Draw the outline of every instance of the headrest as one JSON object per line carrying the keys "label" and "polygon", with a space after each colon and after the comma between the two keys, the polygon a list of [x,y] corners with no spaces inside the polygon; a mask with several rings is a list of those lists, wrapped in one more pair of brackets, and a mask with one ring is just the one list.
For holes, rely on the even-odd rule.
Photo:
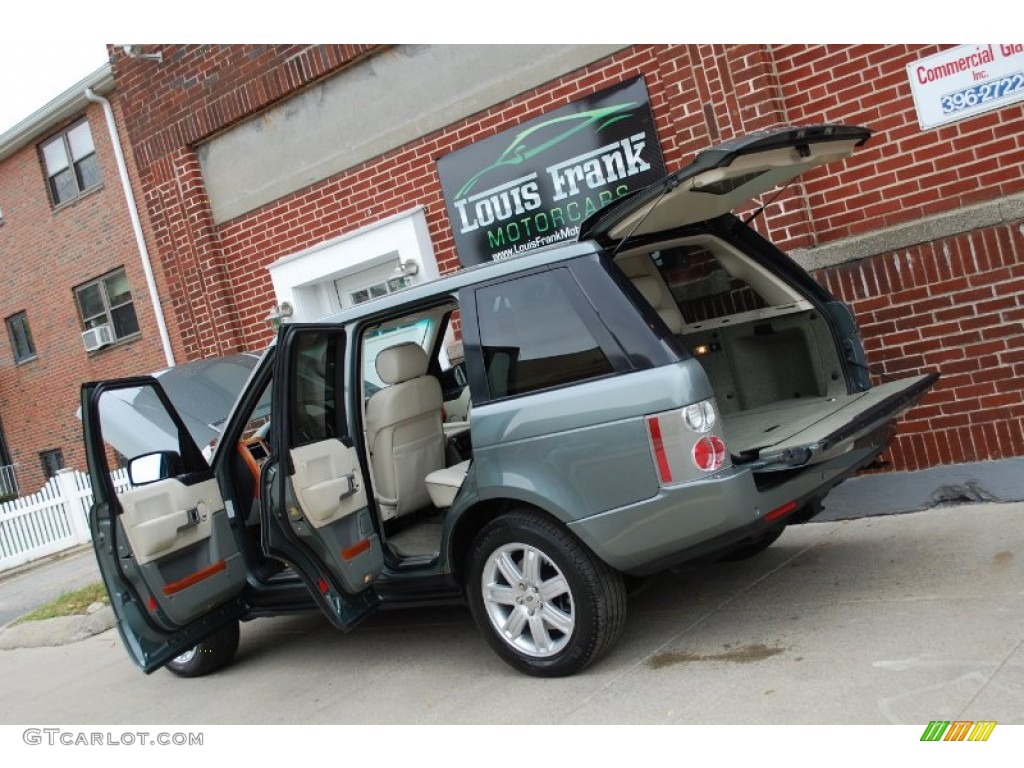
{"label": "headrest", "polygon": [[396,384],[425,375],[428,365],[428,358],[422,347],[413,342],[406,342],[385,349],[379,353],[376,359],[376,368],[379,378],[386,384]]}

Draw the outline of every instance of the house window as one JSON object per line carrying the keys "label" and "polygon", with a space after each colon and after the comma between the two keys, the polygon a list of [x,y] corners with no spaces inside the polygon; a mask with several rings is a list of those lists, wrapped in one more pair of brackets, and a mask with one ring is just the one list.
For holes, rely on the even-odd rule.
{"label": "house window", "polygon": [[[388,295],[390,293],[412,285],[412,278],[407,276],[400,276],[387,279],[356,290],[349,293],[349,300],[352,305],[363,303],[372,299]],[[339,293],[339,300],[341,300],[341,293],[343,280],[336,280],[336,288]],[[343,306],[347,305],[342,301]]]}
{"label": "house window", "polygon": [[44,451],[39,454],[44,475],[48,479],[54,477],[57,471],[65,467],[63,454],[61,449],[53,449]]}
{"label": "house window", "polygon": [[7,318],[7,325],[15,360],[19,363],[36,358],[36,352],[28,324],[26,312],[22,311]]}
{"label": "house window", "polygon": [[59,205],[74,199],[100,183],[99,167],[88,122],[81,122],[41,145],[41,150],[46,171],[51,198],[54,205]]}
{"label": "house window", "polygon": [[89,329],[105,324],[111,327],[115,340],[139,333],[139,328],[131,292],[124,269],[121,269],[74,289],[75,295],[84,329]]}
{"label": "house window", "polygon": [[7,444],[2,422],[0,422],[0,503],[17,497],[19,492],[15,470]]}
{"label": "house window", "polygon": [[[7,443],[2,421],[0,421],[0,466],[11,465],[12,463],[10,452]],[[3,495],[3,489],[0,485],[0,495]]]}

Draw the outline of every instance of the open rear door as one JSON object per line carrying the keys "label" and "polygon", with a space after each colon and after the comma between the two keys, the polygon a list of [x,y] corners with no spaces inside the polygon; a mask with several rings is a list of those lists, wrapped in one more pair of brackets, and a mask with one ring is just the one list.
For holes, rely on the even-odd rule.
{"label": "open rear door", "polygon": [[[351,429],[344,375],[346,336],[337,326],[291,324],[282,327],[276,352],[270,440],[273,454],[261,472],[262,544],[265,554],[288,561],[304,580],[323,611],[337,627],[347,631],[381,603],[374,587],[383,567],[383,549],[368,502],[367,479],[357,453]],[[356,382],[352,392],[361,390]]]}
{"label": "open rear door", "polygon": [[[94,500],[89,517],[94,549],[124,643],[134,661],[147,673],[159,668],[225,624],[242,616],[246,610],[240,596],[246,583],[247,569],[232,531],[217,479],[157,380],[149,377],[83,384],[81,401],[85,442]],[[119,454],[128,462],[127,470],[112,471],[112,459]]]}

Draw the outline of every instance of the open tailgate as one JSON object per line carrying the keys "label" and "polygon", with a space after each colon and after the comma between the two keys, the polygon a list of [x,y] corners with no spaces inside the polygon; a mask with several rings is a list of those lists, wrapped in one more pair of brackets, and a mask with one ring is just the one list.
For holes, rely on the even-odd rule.
{"label": "open tailgate", "polygon": [[846,451],[859,439],[894,421],[917,401],[939,379],[937,372],[884,383],[867,391],[841,397],[808,399],[778,403],[726,417],[724,427],[727,445],[736,465],[748,465],[756,471],[782,470],[820,462]]}

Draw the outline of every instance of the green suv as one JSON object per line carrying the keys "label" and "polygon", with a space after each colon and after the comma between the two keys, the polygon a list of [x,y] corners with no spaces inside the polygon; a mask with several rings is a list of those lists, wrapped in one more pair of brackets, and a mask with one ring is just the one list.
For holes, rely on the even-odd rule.
{"label": "green suv", "polygon": [[[820,164],[846,157],[870,136],[865,128],[824,125],[757,133],[713,148],[658,184],[613,202],[583,224],[577,241],[470,269],[363,304],[315,324],[287,324],[253,370],[212,448],[198,444],[155,377],[83,384],[84,435],[95,497],[90,517],[95,549],[129,655],[146,673],[164,666],[181,675],[203,675],[231,661],[239,641],[238,620],[317,608],[346,631],[383,606],[466,601],[483,635],[501,658],[528,675],[557,676],[579,672],[612,646],[626,622],[626,582],[696,558],[750,556],[769,546],[787,525],[810,520],[831,488],[878,457],[894,432],[894,420],[936,381],[929,373],[872,386],[851,311],[730,210]],[[128,479],[110,474],[115,450],[128,459]]]}

